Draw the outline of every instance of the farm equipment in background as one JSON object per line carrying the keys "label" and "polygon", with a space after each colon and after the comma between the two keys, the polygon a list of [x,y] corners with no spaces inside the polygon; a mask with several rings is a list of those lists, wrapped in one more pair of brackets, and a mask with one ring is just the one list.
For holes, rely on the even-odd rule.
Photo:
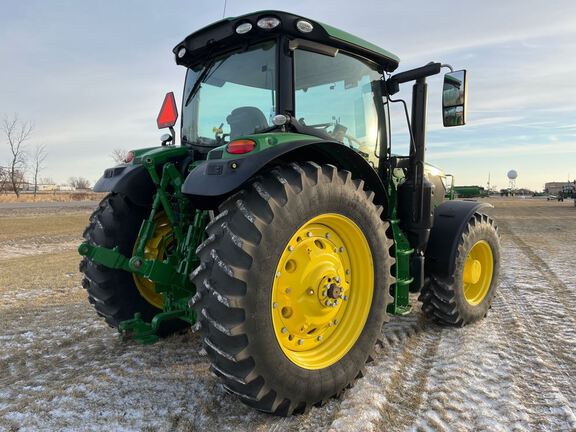
{"label": "farm equipment in background", "polygon": [[488,193],[485,191],[484,187],[478,186],[454,186],[453,191],[454,189],[455,198],[470,198],[487,197]]}
{"label": "farm equipment in background", "polygon": [[[214,373],[221,378],[227,390],[255,409],[287,416],[342,393],[362,373],[388,315],[405,315],[411,311],[409,292],[419,292],[424,314],[441,325],[462,326],[485,317],[496,290],[500,257],[499,238],[493,221],[484,213],[487,203],[444,201],[446,189],[442,171],[425,164],[427,77],[439,74],[444,65],[436,63],[391,75],[399,65],[398,56],[335,28],[287,12],[265,11],[222,20],[189,35],[173,49],[176,63],[186,68],[179,147],[174,129],[178,111],[173,93],[167,95],[157,120],[158,127],[170,129],[158,147],[131,150],[123,164],[107,169],[93,190],[108,193],[91,217],[78,252],[84,256],[80,265],[90,302],[108,324],[143,344],[186,327],[199,330]],[[391,152],[389,107],[402,84],[413,81],[409,155],[397,156]],[[466,120],[466,71],[455,71],[445,75],[442,110],[445,127],[464,125]]]}

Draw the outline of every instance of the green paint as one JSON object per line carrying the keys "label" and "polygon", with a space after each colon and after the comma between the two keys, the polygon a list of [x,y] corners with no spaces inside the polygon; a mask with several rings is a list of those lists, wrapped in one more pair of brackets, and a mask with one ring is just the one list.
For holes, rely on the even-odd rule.
{"label": "green paint", "polygon": [[[150,149],[137,150],[139,161],[147,170],[156,188],[151,210],[149,216],[142,224],[133,256],[127,257],[121,254],[118,248],[111,249],[92,245],[87,242],[80,244],[79,253],[95,262],[110,268],[121,269],[146,278],[154,282],[156,291],[162,295],[164,310],[155,316],[150,323],[143,321],[140,315],[136,314],[134,318],[120,323],[119,329],[123,338],[130,337],[143,344],[152,343],[158,339],[157,332],[161,323],[171,319],[181,319],[193,325],[196,321],[195,313],[187,304],[196,291],[189,279],[189,274],[200,263],[194,251],[205,238],[204,229],[208,222],[208,211],[194,210],[192,204],[181,191],[184,178],[172,161],[180,159],[189,154],[189,150],[185,147],[164,146]],[[170,222],[175,245],[164,260],[144,258],[145,245],[154,235],[156,228],[154,220],[159,211],[163,211]]]}
{"label": "green paint", "polygon": [[319,23],[330,36],[332,38],[349,44],[354,45],[366,50],[371,51],[379,55],[387,58],[397,63],[400,63],[400,58],[392,53],[374,44],[363,39],[353,35],[349,33],[326,24]]}
{"label": "green paint", "polygon": [[[252,152],[241,155],[235,154],[231,154],[226,151],[227,144],[217,147],[209,152],[208,159],[237,159],[244,158],[280,145],[293,142],[310,140],[319,141],[318,137],[296,133],[278,132],[269,132],[271,133],[253,134],[240,137],[237,139],[250,139],[256,142],[256,147]],[[221,152],[221,156],[217,157]]]}
{"label": "green paint", "polygon": [[414,250],[411,246],[407,238],[399,226],[400,221],[397,216],[397,188],[404,180],[404,176],[402,170],[396,169],[391,177],[390,183],[388,186],[389,204],[388,215],[392,230],[395,245],[394,250],[394,257],[396,261],[394,276],[396,281],[393,287],[394,299],[393,303],[388,306],[387,312],[394,315],[407,315],[411,310],[411,306],[409,302],[409,289],[413,279],[411,275],[410,262]]}

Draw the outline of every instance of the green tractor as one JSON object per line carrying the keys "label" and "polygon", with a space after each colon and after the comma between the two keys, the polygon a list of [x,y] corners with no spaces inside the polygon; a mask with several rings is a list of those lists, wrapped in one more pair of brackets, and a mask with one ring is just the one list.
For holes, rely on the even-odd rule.
{"label": "green tractor", "polygon": [[[462,326],[485,317],[495,293],[499,271],[500,245],[494,222],[483,211],[487,203],[445,200],[444,173],[425,164],[427,77],[438,74],[445,65],[434,63],[392,75],[400,58],[370,43],[327,25],[286,12],[264,11],[222,20],[192,33],[174,48],[175,61],[186,69],[178,147],[174,127],[179,114],[173,93],[167,95],[157,120],[159,128],[169,128],[158,147],[131,150],[124,163],[106,170],[93,190],[108,193],[90,219],[78,252],[84,257],[80,266],[90,302],[109,325],[140,343],[151,343],[184,327],[199,331],[214,373],[222,379],[224,387],[253,408],[280,415],[291,415],[340,394],[361,376],[389,316],[411,313],[410,293],[419,293],[424,314],[439,325]],[[391,152],[389,107],[401,84],[414,81],[411,119],[404,104],[410,132],[410,155],[398,157]],[[442,108],[445,127],[465,124],[466,72],[456,71],[445,76]]]}

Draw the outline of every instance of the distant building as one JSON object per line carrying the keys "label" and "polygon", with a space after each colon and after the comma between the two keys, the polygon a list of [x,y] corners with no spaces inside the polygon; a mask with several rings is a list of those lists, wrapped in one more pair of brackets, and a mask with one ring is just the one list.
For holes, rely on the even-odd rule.
{"label": "distant building", "polygon": [[38,184],[37,189],[40,192],[56,191],[57,189],[57,185],[55,184]]}
{"label": "distant building", "polygon": [[576,180],[572,182],[551,182],[545,183],[545,193],[556,195],[560,194],[562,192],[573,192],[576,188]]}

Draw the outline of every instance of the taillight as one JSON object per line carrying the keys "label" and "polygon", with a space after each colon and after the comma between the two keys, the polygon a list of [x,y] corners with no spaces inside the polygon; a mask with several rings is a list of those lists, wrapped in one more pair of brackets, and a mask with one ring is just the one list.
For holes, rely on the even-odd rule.
{"label": "taillight", "polygon": [[232,141],[228,144],[226,149],[228,153],[233,154],[244,154],[253,151],[256,146],[256,142],[252,140],[246,139],[236,140]]}

